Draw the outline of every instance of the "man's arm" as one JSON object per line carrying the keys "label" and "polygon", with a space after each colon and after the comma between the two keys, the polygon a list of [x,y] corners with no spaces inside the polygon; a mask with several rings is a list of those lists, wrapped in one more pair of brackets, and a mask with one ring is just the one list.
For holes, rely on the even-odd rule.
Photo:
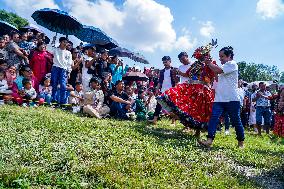
{"label": "man's arm", "polygon": [[124,100],[123,99],[118,97],[114,95],[110,96],[111,100],[115,101],[116,102],[130,105],[131,103],[131,102]]}
{"label": "man's arm", "polygon": [[213,64],[212,61],[208,61],[206,62],[210,69],[216,74],[221,74],[225,72],[221,69],[223,68],[221,68],[217,65]]}

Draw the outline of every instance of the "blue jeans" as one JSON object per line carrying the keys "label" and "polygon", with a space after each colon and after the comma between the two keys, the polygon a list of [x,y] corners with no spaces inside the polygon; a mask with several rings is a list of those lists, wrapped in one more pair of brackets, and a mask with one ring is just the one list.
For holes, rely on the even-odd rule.
{"label": "blue jeans", "polygon": [[271,120],[271,112],[270,107],[257,106],[256,109],[256,124],[258,125],[262,125],[262,116],[264,119],[264,125],[268,127],[270,126]]}
{"label": "blue jeans", "polygon": [[223,112],[228,112],[233,127],[235,127],[237,138],[238,141],[244,141],[245,137],[244,136],[244,130],[243,126],[241,122],[240,113],[240,102],[238,101],[233,101],[229,102],[214,102],[212,110],[211,118],[210,118],[208,126],[208,133],[207,138],[211,138],[213,140],[215,137],[215,135],[218,123],[219,123],[219,119]]}
{"label": "blue jeans", "polygon": [[128,118],[126,114],[129,111],[126,108],[127,104],[119,103],[120,102],[115,102],[113,101],[110,107],[110,111],[111,115],[113,115],[115,118],[120,119],[125,119],[127,120]]}
{"label": "blue jeans", "polygon": [[45,93],[41,93],[39,96],[39,97],[44,99],[46,103],[50,105],[51,104],[51,100],[52,100],[51,94]]}
{"label": "blue jeans", "polygon": [[230,122],[229,116],[227,112],[224,111],[222,114],[222,115],[224,119],[225,130],[229,130]]}
{"label": "blue jeans", "polygon": [[60,86],[59,94],[60,98],[58,103],[63,104],[65,104],[67,101],[66,91],[67,81],[67,70],[65,70],[65,69],[53,66],[51,72],[51,77],[52,95],[52,99],[57,99],[56,97],[56,93],[58,89],[58,83]]}

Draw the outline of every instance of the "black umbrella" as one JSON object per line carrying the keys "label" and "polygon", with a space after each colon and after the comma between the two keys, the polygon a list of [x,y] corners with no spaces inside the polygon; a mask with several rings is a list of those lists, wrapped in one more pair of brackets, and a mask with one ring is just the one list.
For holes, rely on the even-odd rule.
{"label": "black umbrella", "polygon": [[0,20],[0,29],[1,27],[0,32],[0,36],[4,35],[9,34],[13,31],[19,32],[17,28],[16,27],[12,25],[7,22],[3,21]]}
{"label": "black umbrella", "polygon": [[30,26],[27,26],[19,28],[19,31],[22,32],[26,32],[30,31],[33,32],[34,36],[35,35],[38,33],[45,33],[38,28]]}
{"label": "black umbrella", "polygon": [[148,78],[144,73],[138,72],[131,72],[127,73],[124,77],[123,75],[123,80],[130,81],[147,81],[148,79]]}
{"label": "black umbrella", "polygon": [[75,18],[68,14],[68,13],[61,10],[45,8],[40,10],[35,11],[32,15],[32,17],[37,23],[38,24],[54,32],[59,33],[66,35],[74,35],[78,33],[83,27],[83,25]]}

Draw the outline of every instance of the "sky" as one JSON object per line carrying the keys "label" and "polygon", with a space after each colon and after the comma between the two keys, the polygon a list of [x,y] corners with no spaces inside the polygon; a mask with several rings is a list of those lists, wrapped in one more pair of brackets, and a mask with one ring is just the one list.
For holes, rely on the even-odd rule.
{"label": "sky", "polygon": [[[218,52],[222,46],[232,46],[234,49],[236,62],[243,61],[269,65],[275,65],[284,72],[284,0],[164,0],[44,0],[40,1],[36,0],[0,0],[0,8],[17,14],[29,20],[31,24],[36,24],[30,16],[36,10],[43,8],[55,8],[67,11],[85,25],[91,25],[100,28],[117,41],[121,46],[143,54],[150,63],[150,66],[161,68],[162,64],[161,58],[166,55],[172,57],[172,65],[176,67],[180,65],[177,55],[182,51],[186,51],[191,56],[197,47],[208,44],[212,38],[218,39],[218,48],[212,50],[212,55],[215,60],[218,60]],[[42,28],[50,38],[54,33]],[[125,63],[133,65],[133,61],[124,58]],[[69,37],[78,45],[80,41],[74,37]],[[143,67],[144,65],[136,63],[137,66]]]}

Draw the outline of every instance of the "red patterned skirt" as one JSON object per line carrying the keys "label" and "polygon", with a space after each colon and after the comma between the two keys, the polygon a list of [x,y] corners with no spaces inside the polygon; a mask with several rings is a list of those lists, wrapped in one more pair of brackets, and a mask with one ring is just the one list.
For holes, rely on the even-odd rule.
{"label": "red patterned skirt", "polygon": [[284,115],[282,115],[276,114],[275,117],[275,123],[273,133],[278,136],[283,137],[284,137]]}
{"label": "red patterned skirt", "polygon": [[157,98],[158,102],[162,105],[162,107],[176,114],[179,118],[182,124],[188,127],[196,129],[202,129],[206,128],[209,121],[211,115],[214,98],[214,90],[207,86],[202,84],[194,84],[182,83],[184,84],[179,84],[175,87],[171,88],[165,92]]}

